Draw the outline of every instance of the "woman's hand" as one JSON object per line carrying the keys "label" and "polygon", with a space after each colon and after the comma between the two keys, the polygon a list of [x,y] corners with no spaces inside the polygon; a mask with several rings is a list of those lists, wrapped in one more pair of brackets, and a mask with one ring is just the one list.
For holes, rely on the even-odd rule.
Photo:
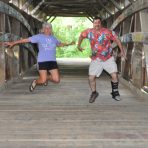
{"label": "woman's hand", "polygon": [[84,49],[79,46],[77,46],[78,50],[82,52]]}
{"label": "woman's hand", "polygon": [[75,41],[73,41],[68,45],[74,45],[75,43]]}
{"label": "woman's hand", "polygon": [[16,44],[13,42],[4,42],[5,47],[6,46],[9,46],[11,48]]}
{"label": "woman's hand", "polygon": [[61,43],[57,46],[60,47],[61,47],[73,45],[75,44],[75,41],[73,41],[69,43]]}
{"label": "woman's hand", "polygon": [[4,45],[9,46],[11,49],[14,45],[18,44],[31,42],[30,41],[27,37],[27,39],[21,39],[16,41],[10,42],[4,42]]}

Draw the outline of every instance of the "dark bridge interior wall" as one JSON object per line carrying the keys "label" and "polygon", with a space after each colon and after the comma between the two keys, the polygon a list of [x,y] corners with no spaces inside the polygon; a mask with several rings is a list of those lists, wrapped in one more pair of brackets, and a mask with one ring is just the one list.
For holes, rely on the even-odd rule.
{"label": "dark bridge interior wall", "polygon": [[[36,54],[37,50],[36,46],[32,46],[31,44],[19,45],[16,46],[11,49],[9,49],[1,44],[0,47],[0,88],[2,88],[7,81],[8,81],[12,82],[15,78],[16,79],[20,78],[23,74],[25,72],[36,63]],[[41,22],[27,14],[20,12],[16,8],[14,9],[10,9],[13,7],[9,7],[9,5],[2,3],[1,2],[0,9],[1,9],[0,14],[0,41],[13,41],[22,38],[27,38],[33,34],[39,32],[39,28],[41,27]],[[23,15],[21,16],[17,15],[17,12]],[[8,12],[7,8],[8,6],[9,11],[9,15]],[[6,8],[4,9],[2,11],[2,8]],[[1,5],[5,4],[4,5],[4,6]],[[21,18],[24,17],[24,19]]]}
{"label": "dark bridge interior wall", "polygon": [[[120,60],[119,68],[123,78],[130,82],[134,85],[139,88],[143,88],[142,87],[147,85],[146,83],[147,77],[146,70],[145,62],[143,58],[143,53],[144,55],[143,48],[143,43],[131,42],[127,43],[125,43],[123,44],[125,49],[126,49],[127,61],[122,61]],[[137,13],[128,18],[115,29],[118,29],[119,31],[120,36],[122,36],[125,34],[129,34],[133,32],[140,32],[142,31],[141,27],[140,16],[141,11],[140,13]]]}
{"label": "dark bridge interior wall", "polygon": [[[106,23],[107,21],[107,26],[116,31],[119,35],[126,51],[126,53],[128,58],[127,62],[119,58],[117,59],[119,70],[123,78],[128,81],[134,86],[139,89],[145,87],[143,86],[148,86],[148,51],[147,53],[148,45],[148,26],[147,28],[148,22],[148,0],[138,0],[124,10],[119,12],[112,16],[107,18]],[[9,4],[9,11],[3,3],[1,3],[0,8],[0,40],[14,40],[27,37],[33,34],[38,32],[41,25],[39,18],[35,18],[21,10],[20,10],[15,6]],[[1,45],[0,46],[0,87],[7,81],[13,81],[13,79],[19,77],[33,65],[36,61],[36,52],[37,52],[36,48],[29,44],[25,44],[27,45],[15,46],[12,50],[8,49]],[[19,8],[21,1],[17,0],[13,0]],[[115,56],[117,54],[118,48],[114,45]]]}
{"label": "dark bridge interior wall", "polygon": [[[114,29],[119,35],[123,44],[125,49],[126,49],[127,59],[128,60],[124,61],[120,59],[118,60],[118,64],[122,77],[125,79],[137,88],[141,89],[141,88],[145,89],[148,85],[148,51],[147,53],[148,45],[148,26],[147,28],[148,22],[148,1],[137,1],[123,12],[117,19],[116,18],[111,26],[111,29]],[[115,50],[117,50],[117,48],[115,45]]]}

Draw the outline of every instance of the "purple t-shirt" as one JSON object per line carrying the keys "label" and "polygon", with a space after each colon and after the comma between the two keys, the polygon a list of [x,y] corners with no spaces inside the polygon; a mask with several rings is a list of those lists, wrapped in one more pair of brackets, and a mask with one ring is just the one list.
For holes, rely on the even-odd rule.
{"label": "purple t-shirt", "polygon": [[56,61],[56,48],[60,43],[60,41],[58,40],[52,35],[36,34],[38,35],[35,35],[31,37],[29,37],[30,42],[33,43],[37,43],[38,45],[39,50],[38,55],[38,59],[37,57],[38,62],[52,61]]}

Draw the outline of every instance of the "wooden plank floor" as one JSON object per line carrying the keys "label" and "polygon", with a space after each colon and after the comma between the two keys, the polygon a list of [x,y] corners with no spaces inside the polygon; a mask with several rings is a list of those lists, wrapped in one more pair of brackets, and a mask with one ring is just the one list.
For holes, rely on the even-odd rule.
{"label": "wooden plank floor", "polygon": [[61,83],[57,85],[50,83],[46,86],[38,86],[33,93],[29,93],[28,87],[36,70],[34,70],[21,81],[16,82],[0,94],[0,148],[148,148],[148,103],[131,92],[128,88],[121,84],[120,85],[120,90],[122,101],[118,102],[112,99],[110,94],[111,88],[109,79],[106,75],[102,75],[97,81],[97,89],[100,94],[95,103],[92,104],[88,103],[90,92],[88,84],[87,75],[81,73],[81,75],[67,75],[66,73],[62,74]]}

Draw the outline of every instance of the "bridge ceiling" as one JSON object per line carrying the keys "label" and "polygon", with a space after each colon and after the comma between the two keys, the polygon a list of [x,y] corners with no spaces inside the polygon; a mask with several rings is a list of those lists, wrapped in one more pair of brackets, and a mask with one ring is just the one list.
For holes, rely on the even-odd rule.
{"label": "bridge ceiling", "polygon": [[99,16],[103,17],[105,19],[116,14],[117,12],[121,11],[129,6],[137,0],[11,0],[9,2],[13,3],[11,4],[15,4],[19,1],[19,4],[17,4],[19,7],[21,9],[32,15],[37,18],[40,18],[45,20],[49,17],[54,16],[54,17],[59,16],[73,17],[82,16],[88,17]]}

